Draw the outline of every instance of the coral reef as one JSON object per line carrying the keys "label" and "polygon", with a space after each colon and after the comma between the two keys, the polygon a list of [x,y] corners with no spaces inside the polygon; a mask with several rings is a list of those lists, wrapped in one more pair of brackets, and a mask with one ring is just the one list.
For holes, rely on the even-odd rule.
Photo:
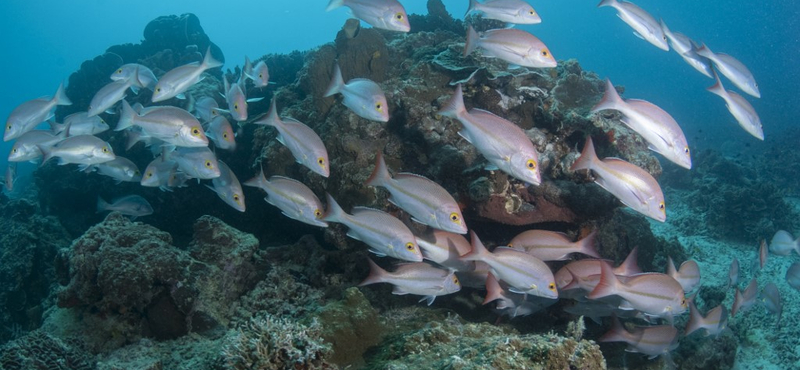
{"label": "coral reef", "polygon": [[378,344],[384,329],[377,312],[357,288],[353,287],[345,290],[342,300],[325,305],[317,315],[321,328],[321,337],[331,345],[332,352],[328,357],[331,362],[343,365],[345,364],[363,366],[364,361],[362,357],[368,348]]}
{"label": "coral reef", "polygon": [[5,370],[93,370],[97,368],[91,355],[83,348],[79,342],[72,340],[67,340],[55,337],[45,332],[37,330],[30,333],[5,345],[0,347],[0,369]]}

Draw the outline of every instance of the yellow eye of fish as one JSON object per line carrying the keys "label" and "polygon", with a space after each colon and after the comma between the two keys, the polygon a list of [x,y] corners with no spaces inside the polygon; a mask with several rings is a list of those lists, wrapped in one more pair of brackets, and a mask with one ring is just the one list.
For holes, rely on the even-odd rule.
{"label": "yellow eye of fish", "polygon": [[458,214],[454,212],[450,214],[450,220],[453,222],[460,222],[460,218]]}
{"label": "yellow eye of fish", "polygon": [[405,246],[408,251],[414,251],[415,249],[415,248],[414,244],[409,242]]}
{"label": "yellow eye of fish", "polygon": [[150,178],[151,176],[152,178],[153,174],[152,172],[148,172],[146,175],[146,177]]}
{"label": "yellow eye of fish", "polygon": [[197,128],[194,128],[192,131],[192,135],[197,136],[199,136],[200,132],[201,131]]}
{"label": "yellow eye of fish", "polygon": [[376,111],[382,111],[382,105],[381,103],[377,103],[375,106]]}
{"label": "yellow eye of fish", "polygon": [[10,123],[8,126],[7,124],[7,128],[9,131],[12,127],[12,126]]}
{"label": "yellow eye of fish", "polygon": [[238,194],[234,194],[233,197],[234,201],[238,203],[240,202],[240,196]]}
{"label": "yellow eye of fish", "polygon": [[210,168],[214,167],[213,166],[211,162],[210,161],[206,161],[205,163],[205,167]]}
{"label": "yellow eye of fish", "polygon": [[156,92],[159,93],[161,92],[161,88],[156,88]]}
{"label": "yellow eye of fish", "polygon": [[402,20],[403,18],[403,14],[401,13],[397,13],[395,16],[396,19],[398,20]]}
{"label": "yellow eye of fish", "polygon": [[691,153],[690,152],[690,150],[687,146],[685,149],[684,147],[684,152],[687,154]]}
{"label": "yellow eye of fish", "polygon": [[548,284],[548,289],[551,291],[556,291],[556,287],[555,283],[552,282]]}
{"label": "yellow eye of fish", "polygon": [[325,161],[324,158],[320,157],[317,160],[318,165],[323,166],[325,165]]}
{"label": "yellow eye of fish", "polygon": [[17,151],[17,149],[12,149],[12,153],[16,153]]}
{"label": "yellow eye of fish", "polygon": [[659,204],[659,208],[660,210],[664,210],[665,208],[665,204],[664,202],[660,202]]}
{"label": "yellow eye of fish", "polygon": [[537,166],[535,161],[531,159],[526,162],[526,167],[531,170],[535,170]]}
{"label": "yellow eye of fish", "polygon": [[455,284],[459,284],[459,282],[458,278],[454,275],[453,276],[453,283]]}
{"label": "yellow eye of fish", "polygon": [[316,218],[320,218],[322,216],[322,212],[318,209],[315,209],[314,213],[315,217]]}
{"label": "yellow eye of fish", "polygon": [[107,147],[103,147],[102,149],[103,153],[108,153],[109,151]]}
{"label": "yellow eye of fish", "polygon": [[238,103],[236,104],[234,104],[234,109],[238,111],[239,110],[239,106]]}
{"label": "yellow eye of fish", "polygon": [[547,57],[549,54],[547,50],[546,49],[541,51],[542,56]]}
{"label": "yellow eye of fish", "polygon": [[533,9],[532,9],[529,11],[529,15],[535,15],[535,13]]}

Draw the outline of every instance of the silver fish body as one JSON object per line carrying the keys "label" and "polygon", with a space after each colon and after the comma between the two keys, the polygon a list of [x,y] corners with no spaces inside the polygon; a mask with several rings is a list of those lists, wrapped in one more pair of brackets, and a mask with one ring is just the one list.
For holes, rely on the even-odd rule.
{"label": "silver fish body", "polygon": [[646,171],[632,164],[616,158],[606,158],[601,161],[596,156],[592,141],[589,136],[580,158],[571,167],[572,172],[582,169],[591,170],[595,176],[595,182],[617,198],[625,205],[644,215],[659,221],[664,222],[666,218],[664,197],[658,182]]}
{"label": "silver fish body", "polygon": [[769,312],[777,316],[776,325],[777,327],[779,325],[782,314],[782,300],[780,292],[774,282],[769,282],[764,288],[760,294],[760,298],[762,303],[767,310]]}
{"label": "silver fish body", "polygon": [[743,312],[751,308],[755,304],[757,303],[758,297],[758,284],[756,278],[753,278],[746,288],[743,290],[736,289],[734,300],[731,310],[731,316],[735,316],[739,312]]}
{"label": "silver fish body", "polygon": [[736,288],[738,286],[739,272],[739,264],[738,259],[734,258],[731,263],[728,274],[728,282],[726,290],[732,287]]}
{"label": "silver fish body", "polygon": [[369,24],[374,27],[393,31],[406,32],[410,32],[410,27],[405,9],[397,0],[331,0],[327,6],[326,11],[330,11],[339,7],[346,6],[350,8],[354,16]]}
{"label": "silver fish body", "polygon": [[204,122],[211,122],[214,117],[218,116],[217,110],[219,106],[216,100],[210,97],[204,96],[197,100],[194,105],[194,111],[197,117]]}
{"label": "silver fish body", "polygon": [[598,341],[601,342],[624,342],[628,344],[627,352],[635,352],[644,354],[653,357],[666,354],[678,346],[678,331],[674,326],[668,325],[647,326],[645,327],[640,326],[635,328],[632,333],[624,328],[618,319],[614,318],[611,330],[602,336]]}
{"label": "silver fish body", "polygon": [[720,97],[725,101],[727,108],[736,120],[739,125],[747,132],[760,140],[764,141],[764,136],[762,124],[759,116],[751,104],[744,98],[740,95],[723,87],[721,81],[715,72],[714,76],[716,83],[707,90]]}
{"label": "silver fish body", "polygon": [[684,330],[684,336],[687,336],[697,330],[704,330],[706,336],[717,336],[727,327],[728,311],[725,306],[720,305],[712,309],[704,316],[703,316],[696,307],[693,301],[689,301],[690,314],[690,318]]}
{"label": "silver fish body", "polygon": [[515,65],[536,68],[553,68],[557,66],[557,62],[550,51],[544,43],[532,34],[518,29],[497,29],[489,30],[479,34],[469,25],[467,32],[464,55],[469,55],[477,48],[484,50],[483,55],[498,58]]}
{"label": "silver fish body", "polygon": [[489,273],[486,280],[486,295],[482,304],[485,305],[492,302],[496,302],[495,309],[499,314],[508,316],[512,318],[517,317],[523,317],[532,314],[552,305],[558,300],[534,296],[529,297],[523,294],[514,293],[506,290],[493,274]]}
{"label": "silver fish body", "polygon": [[205,132],[207,137],[214,142],[216,148],[233,151],[236,147],[235,134],[231,125],[227,119],[223,116],[217,115],[212,119],[208,125],[208,130]]}
{"label": "silver fish body", "polygon": [[234,120],[241,122],[246,121],[248,117],[248,103],[244,92],[240,83],[229,84],[226,76],[224,76],[225,97],[228,107],[228,111]]}
{"label": "silver fish body", "polygon": [[91,165],[92,169],[96,169],[99,174],[113,178],[118,182],[140,182],[142,179],[141,173],[135,163],[125,157],[116,156],[115,159],[107,162]]}
{"label": "silver fish body", "polygon": [[143,65],[134,63],[130,63],[122,66],[115,70],[110,77],[113,81],[121,81],[132,79],[138,72],[138,77],[132,80],[133,86],[141,88],[146,88],[154,91],[156,85],[158,80],[152,71],[147,67]]}
{"label": "silver fish body", "polygon": [[4,136],[4,141],[9,141],[17,138],[26,132],[33,130],[36,126],[45,121],[53,116],[52,110],[59,105],[71,105],[72,103],[65,93],[63,83],[59,87],[55,95],[51,98],[41,98],[28,101],[21,104],[12,111],[6,120]]}
{"label": "silver fish body", "polygon": [[388,105],[384,94],[380,87],[374,82],[370,80],[361,78],[350,79],[345,85],[340,68],[337,63],[334,69],[332,80],[323,97],[328,97],[338,93],[343,94],[343,104],[360,117],[370,120],[381,122],[387,122],[389,118]]}
{"label": "silver fish body", "polygon": [[472,144],[493,166],[514,177],[529,184],[536,185],[541,184],[541,175],[539,169],[538,153],[533,144],[522,129],[513,123],[486,111],[474,108],[467,112],[464,103],[461,85],[458,85],[454,94],[442,107],[438,114],[448,117],[453,118],[461,122],[463,129],[458,133]]}
{"label": "silver fish body", "polygon": [[198,63],[196,62],[174,68],[163,75],[156,85],[151,99],[154,103],[166,100],[180,95],[202,79],[202,75],[206,70],[222,66],[222,63],[216,60],[211,54],[209,46],[202,62]]}
{"label": "silver fish body", "polygon": [[788,285],[797,290],[800,290],[800,262],[794,262],[787,270],[785,277]]}
{"label": "silver fish body", "polygon": [[408,263],[400,265],[393,272],[389,272],[381,268],[370,259],[368,259],[370,266],[370,275],[357,286],[363,286],[378,283],[388,283],[394,285],[393,294],[398,295],[410,294],[423,296],[423,300],[427,300],[427,304],[431,305],[437,296],[446,295],[460,291],[461,287],[460,283],[454,272],[435,267],[423,262]]}
{"label": "silver fish body", "polygon": [[172,187],[171,181],[177,171],[178,165],[176,161],[172,160],[167,160],[163,157],[158,157],[149,163],[143,173],[140,183],[142,186],[149,187],[158,187],[162,190],[167,191]]}
{"label": "silver fish body", "polygon": [[218,164],[221,175],[212,179],[213,186],[209,188],[213,191],[228,205],[240,212],[245,212],[246,208],[244,194],[240,183],[233,172],[225,163],[218,159]]}
{"label": "silver fish body", "polygon": [[423,258],[429,260],[449,269],[456,271],[471,271],[475,270],[475,262],[471,261],[461,261],[460,257],[470,252],[471,248],[470,243],[462,235],[437,229],[433,229],[429,234],[423,235],[416,235],[416,240],[423,254]]}
{"label": "silver fish body", "polygon": [[669,257],[666,273],[680,283],[686,293],[691,291],[700,284],[701,276],[699,267],[696,261],[692,260],[688,260],[682,263],[679,269],[677,269],[671,257]]}
{"label": "silver fish body", "polygon": [[4,189],[9,193],[13,191],[16,180],[16,163],[8,163],[4,176]]}
{"label": "silver fish body", "polygon": [[169,106],[152,107],[143,110],[141,115],[136,113],[127,102],[123,101],[123,110],[116,131],[122,130],[135,125],[141,127],[148,136],[181,147],[204,147],[208,146],[208,140],[200,123],[195,117],[188,112],[180,108]]}
{"label": "silver fish body", "polygon": [[245,66],[242,71],[247,78],[251,79],[256,87],[266,87],[269,83],[269,73],[268,68],[266,64],[263,60],[258,62],[254,67],[248,57],[246,57]]}
{"label": "silver fish body", "polygon": [[252,179],[245,182],[244,185],[256,187],[260,188],[267,193],[266,201],[270,204],[280,209],[284,215],[292,219],[314,226],[327,227],[328,223],[322,220],[323,212],[322,204],[316,195],[304,184],[296,180],[280,176],[273,176],[267,181],[262,170],[259,175]]}
{"label": "silver fish body", "polygon": [[[562,291],[580,288],[588,293],[594,289],[599,281],[601,270],[601,264],[607,264],[610,266],[610,261],[598,259],[584,259],[575,261],[569,263],[557,271],[554,275],[557,284],[557,288]],[[613,274],[622,279],[638,274],[643,273],[637,264],[638,253],[638,249],[634,248],[619,267],[612,268]]]}
{"label": "silver fish body", "polygon": [[207,147],[179,147],[168,157],[177,163],[179,170],[187,175],[191,178],[204,179],[212,179],[220,176],[221,173],[216,155]]}
{"label": "silver fish body", "polygon": [[90,103],[87,110],[88,117],[93,117],[104,112],[126,97],[126,91],[133,85],[129,78],[128,80],[122,80],[114,81],[104,86],[95,94]]}
{"label": "silver fish body", "polygon": [[629,303],[631,307],[638,310],[647,315],[657,317],[664,317],[670,319],[683,313],[688,309],[687,303],[682,286],[674,279],[666,274],[654,273],[645,273],[628,277],[624,282],[617,278],[610,266],[601,263],[601,279],[595,288],[587,297],[591,299],[597,299],[613,295],[617,295]]}
{"label": "silver fish body", "polygon": [[580,253],[597,258],[601,258],[594,246],[596,231],[592,232],[584,238],[574,242],[563,233],[543,230],[530,230],[519,234],[512,239],[507,246],[521,250],[538,258],[544,261],[558,261],[567,260],[572,253]]}
{"label": "silver fish body", "polygon": [[667,38],[659,24],[651,15],[637,5],[626,1],[610,0],[602,0],[598,5],[598,7],[610,6],[617,10],[619,18],[635,30],[635,34],[639,37],[647,41],[660,49],[666,51],[670,50]]}
{"label": "silver fish body", "polygon": [[107,202],[100,197],[98,197],[97,206],[97,213],[108,211],[115,211],[127,216],[138,217],[146,216],[153,213],[153,208],[146,199],[138,195],[129,195],[114,200],[110,203]]}
{"label": "silver fish body", "polygon": [[423,258],[413,234],[403,222],[387,213],[379,210],[363,207],[355,207],[352,214],[345,213],[332,197],[327,193],[328,210],[322,218],[324,221],[341,223],[349,228],[347,235],[352,238],[361,241],[370,246],[370,252],[374,253],[379,256],[387,256],[413,262],[421,262]]}
{"label": "silver fish body", "polygon": [[704,75],[710,78],[713,78],[713,69],[711,61],[707,58],[698,55],[695,50],[696,50],[695,43],[689,38],[687,36],[677,32],[672,32],[661,19],[661,27],[664,33],[667,37],[671,46],[682,58],[685,62]]}
{"label": "silver fish body", "polygon": [[282,119],[278,116],[276,107],[275,98],[273,98],[270,109],[266,117],[254,123],[275,127],[278,133],[277,140],[289,149],[296,161],[309,169],[313,172],[327,178],[330,174],[329,159],[326,147],[320,137],[309,127],[301,122],[291,118],[286,118]]}
{"label": "silver fish body", "polygon": [[39,130],[33,130],[25,133],[16,139],[12,147],[8,157],[8,162],[15,162],[34,161],[43,155],[39,147],[50,147],[61,141],[65,138],[64,135],[54,135],[47,131]]}
{"label": "silver fish body", "polygon": [[473,12],[481,12],[484,18],[497,20],[509,23],[518,24],[538,24],[542,21],[538,13],[534,10],[532,6],[526,2],[521,0],[487,0],[480,2],[477,0],[470,0],[466,16]]}
{"label": "silver fish body", "polygon": [[707,58],[713,62],[719,72],[726,77],[740,89],[750,95],[759,98],[761,97],[758,84],[753,75],[745,65],[735,58],[729,55],[721,53],[713,53],[705,44],[695,51],[699,55]]}
{"label": "silver fish body", "polygon": [[88,135],[80,135],[66,138],[53,146],[49,147],[38,146],[43,154],[42,164],[46,163],[49,159],[55,157],[59,158],[59,165],[71,164],[89,165],[107,162],[115,159],[112,147],[106,142],[94,136]]}
{"label": "silver fish body", "polygon": [[77,112],[65,117],[62,124],[58,124],[53,121],[50,125],[54,134],[58,134],[69,128],[69,136],[84,135],[96,135],[106,131],[110,128],[106,122],[99,116],[88,117],[88,112]]}
{"label": "silver fish body", "polygon": [[769,245],[769,251],[777,255],[786,256],[790,254],[793,250],[798,252],[800,255],[800,239],[795,239],[792,234],[784,230],[778,230],[774,235]]}

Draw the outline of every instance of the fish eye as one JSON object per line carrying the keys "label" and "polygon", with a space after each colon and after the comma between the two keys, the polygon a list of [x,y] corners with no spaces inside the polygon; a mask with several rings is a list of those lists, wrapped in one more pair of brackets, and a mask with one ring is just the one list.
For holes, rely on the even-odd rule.
{"label": "fish eye", "polygon": [[5,127],[9,130],[12,128],[12,125],[10,124]]}
{"label": "fish eye", "polygon": [[193,128],[192,131],[192,135],[197,136],[199,136],[200,132],[201,131],[197,128]]}
{"label": "fish eye", "polygon": [[535,170],[537,166],[536,161],[532,160],[534,159],[529,159],[526,163],[526,167],[531,170]]}
{"label": "fish eye", "polygon": [[122,69],[118,69],[116,73],[119,74],[123,73],[122,72]]}
{"label": "fish eye", "polygon": [[318,209],[315,209],[314,214],[315,218],[320,218],[322,216],[322,212]]}
{"label": "fish eye", "polygon": [[235,105],[234,103],[234,109],[238,111],[239,110],[239,106],[237,102]]}
{"label": "fish eye", "polygon": [[103,147],[102,150],[103,153],[108,153],[109,151],[110,150],[106,147]]}
{"label": "fish eye", "polygon": [[212,162],[207,160],[206,162],[205,160],[205,167],[209,168],[213,168],[213,166]]}
{"label": "fish eye", "polygon": [[216,116],[218,115],[217,111],[212,109],[211,112],[212,116]]}
{"label": "fish eye", "polygon": [[323,166],[325,165],[325,161],[323,157],[319,157],[317,160],[318,165]]}
{"label": "fish eye", "polygon": [[532,9],[530,10],[529,11],[529,15],[535,15],[535,11]]}
{"label": "fish eye", "polygon": [[457,285],[459,284],[459,280],[458,280],[457,276],[453,275],[452,279],[453,283]]}
{"label": "fish eye", "polygon": [[690,149],[687,147],[684,148],[684,153],[687,154],[689,154],[690,153]]}
{"label": "fish eye", "polygon": [[146,177],[149,178],[153,176],[153,172],[151,171],[150,171],[146,173]]}
{"label": "fish eye", "polygon": [[398,20],[402,20],[404,17],[402,13],[396,13],[395,18]]}
{"label": "fish eye", "polygon": [[134,175],[137,176],[141,174],[140,171],[136,170],[135,172],[134,170]]}
{"label": "fish eye", "polygon": [[460,223],[460,218],[458,214],[454,212],[450,214],[450,220],[455,223]]}
{"label": "fish eye", "polygon": [[666,36],[662,36],[662,39],[665,41],[667,41],[667,37]]}
{"label": "fish eye", "polygon": [[17,149],[15,147],[13,150],[12,148],[12,153],[17,153]]}
{"label": "fish eye", "polygon": [[665,208],[665,204],[664,202],[660,202],[659,204],[659,208],[660,210],[664,210]]}
{"label": "fish eye", "polygon": [[259,73],[258,77],[259,79],[263,78],[263,74],[261,73]]}
{"label": "fish eye", "polygon": [[240,203],[240,196],[238,194],[234,194],[233,197],[234,201],[238,203]]}
{"label": "fish eye", "polygon": [[545,49],[541,51],[542,56],[547,57],[549,54],[549,52]]}
{"label": "fish eye", "polygon": [[160,93],[162,89],[159,87],[157,87],[156,90],[157,93]]}
{"label": "fish eye", "polygon": [[548,284],[548,289],[551,291],[556,291],[556,287],[555,283],[552,282]]}
{"label": "fish eye", "polygon": [[415,251],[415,245],[413,243],[409,242],[408,244],[407,242],[405,246],[408,251]]}
{"label": "fish eye", "polygon": [[382,111],[382,104],[380,103],[376,103],[375,107],[376,111]]}
{"label": "fish eye", "polygon": [[228,139],[228,135],[227,133],[223,133],[223,138],[227,140]]}

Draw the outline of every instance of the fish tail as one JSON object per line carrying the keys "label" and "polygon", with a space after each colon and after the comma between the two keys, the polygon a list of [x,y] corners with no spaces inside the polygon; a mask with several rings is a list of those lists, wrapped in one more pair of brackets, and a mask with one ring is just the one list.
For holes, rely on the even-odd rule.
{"label": "fish tail", "polygon": [[579,251],[584,254],[597,258],[602,258],[596,249],[595,245],[597,230],[593,230],[589,235],[578,241],[579,247]]}
{"label": "fish tail", "polygon": [[462,85],[458,84],[453,95],[442,107],[438,112],[439,115],[443,116],[457,119],[465,114],[466,114],[466,110],[463,99]]}
{"label": "fish tail", "polygon": [[320,219],[324,221],[334,222],[338,222],[340,223],[347,219],[347,215],[341,207],[329,193],[326,193],[327,209],[325,213]]}
{"label": "fish tail", "polygon": [[53,133],[53,134],[57,135],[64,131],[65,124],[61,124],[57,123],[54,119],[50,119],[46,121],[50,127],[50,128]]}
{"label": "fish tail", "polygon": [[136,113],[127,101],[123,100],[122,103],[122,111],[117,125],[114,131],[121,131],[133,126],[134,120]]}
{"label": "fish tail", "polygon": [[495,276],[490,272],[487,274],[486,285],[487,295],[481,305],[485,305],[493,301],[503,298],[502,295],[503,290]]}
{"label": "fish tail", "polygon": [[672,258],[668,257],[666,272],[666,274],[673,277],[674,278],[678,275],[678,271],[676,267]]}
{"label": "fish tail", "polygon": [[253,68],[252,63],[249,58],[249,57],[245,56],[245,63],[242,71],[243,75],[251,79],[252,80],[254,80],[253,75]]}
{"label": "fish tail", "polygon": [[134,146],[140,141],[142,137],[142,133],[138,131],[130,130],[132,131],[128,131],[127,138],[126,147],[126,151],[131,149]]}
{"label": "fish tail", "polygon": [[468,28],[466,38],[464,54],[462,55],[467,56],[473,52],[477,46],[479,36],[471,25]]}
{"label": "fish tail", "polygon": [[704,57],[712,60],[713,54],[709,48],[704,44],[703,43],[700,47],[696,47],[696,45],[693,46],[695,46],[695,50],[694,50],[699,56]]}
{"label": "fish tail", "polygon": [[744,298],[740,290],[734,287],[735,291],[735,297],[731,310],[731,317],[735,316],[738,311],[739,311],[741,307],[744,302]]}
{"label": "fish tail", "polygon": [[601,263],[601,269],[600,280],[594,290],[587,295],[587,298],[592,299],[596,299],[617,294],[619,290],[620,283],[616,276],[609,265],[605,263]]}
{"label": "fish tail", "polygon": [[794,241],[794,248],[793,248],[798,255],[800,255],[800,238],[799,238]]}
{"label": "fish tail", "polygon": [[613,7],[619,4],[620,3],[616,0],[603,0],[596,6],[598,7],[602,7],[609,6]]}
{"label": "fish tail", "polygon": [[368,258],[370,268],[370,272],[367,278],[365,278],[362,282],[358,284],[359,287],[372,284],[385,282],[385,277],[389,276],[389,273],[376,264],[372,259]]}
{"label": "fish tail", "polygon": [[579,288],[579,279],[571,269],[567,266],[564,267],[571,277],[571,281],[562,287],[558,287],[558,290],[561,291],[569,290]]}
{"label": "fish tail", "polygon": [[471,13],[472,12],[477,11],[480,4],[477,0],[470,0],[469,2],[469,6],[467,12],[465,13],[465,17]]}
{"label": "fish tail", "polygon": [[630,334],[624,327],[616,316],[617,315],[612,315],[612,325],[611,329],[598,339],[599,342],[626,342]]}
{"label": "fish tail", "polygon": [[332,79],[323,97],[328,97],[340,92],[342,87],[344,86],[344,82],[339,65],[335,63]]}
{"label": "fish tail", "polygon": [[205,67],[205,69],[209,69],[213,68],[220,67],[224,64],[223,63],[214,58],[211,53],[211,49],[209,45],[206,52],[202,63]]}
{"label": "fish tail", "polygon": [[264,173],[263,168],[260,168],[260,171],[258,175],[251,179],[244,182],[243,184],[246,186],[256,187],[264,189],[269,185],[269,181],[266,178]]}
{"label": "fish tail", "polygon": [[595,113],[599,111],[610,109],[615,110],[619,110],[623,107],[625,103],[619,95],[617,91],[609,79],[606,79],[605,84],[605,89],[603,97],[591,110],[592,113]]}
{"label": "fish tail", "polygon": [[367,180],[366,183],[367,186],[381,186],[385,187],[386,185],[392,178],[384,161],[382,151],[377,151],[375,163],[376,161],[375,167],[372,173]]}
{"label": "fish tail", "polygon": [[696,307],[693,301],[688,302],[690,313],[690,317],[685,328],[684,332],[684,336],[687,336],[693,332],[701,328],[703,324],[704,319]]}
{"label": "fish tail", "polygon": [[37,149],[42,153],[42,160],[40,164],[40,168],[42,166],[53,157],[53,152],[51,147],[49,147],[41,145],[36,145]]}
{"label": "fish tail", "polygon": [[491,253],[487,250],[474,231],[470,231],[471,242],[472,250],[468,253],[460,257],[460,261],[485,261],[491,259]]}
{"label": "fish tail", "polygon": [[715,84],[707,88],[706,90],[714,94],[724,98],[726,94],[726,92],[722,84],[721,80],[715,70],[712,69],[713,78],[715,79]]}
{"label": "fish tail", "polygon": [[59,85],[59,86],[55,95],[53,99],[54,100],[56,105],[72,105],[71,101],[66,94],[65,89],[63,82]]}
{"label": "fish tail", "polygon": [[594,163],[598,160],[593,144],[591,137],[587,137],[585,145],[583,150],[580,156],[573,164],[570,169],[571,171],[575,171],[584,169],[589,170],[594,167]]}
{"label": "fish tail", "polygon": [[344,0],[330,0],[330,1],[326,8],[326,12],[344,6]]}
{"label": "fish tail", "polygon": [[100,213],[104,211],[108,210],[109,204],[103,199],[99,196],[98,195],[96,210],[97,208],[96,213]]}
{"label": "fish tail", "polygon": [[278,128],[282,125],[279,117],[277,113],[276,102],[276,98],[277,97],[273,96],[268,114],[263,118],[253,123],[264,125],[272,126]]}
{"label": "fish tail", "polygon": [[638,246],[633,248],[621,265],[615,269],[615,273],[620,274],[618,275],[628,276],[640,273],[642,272],[638,265]]}

